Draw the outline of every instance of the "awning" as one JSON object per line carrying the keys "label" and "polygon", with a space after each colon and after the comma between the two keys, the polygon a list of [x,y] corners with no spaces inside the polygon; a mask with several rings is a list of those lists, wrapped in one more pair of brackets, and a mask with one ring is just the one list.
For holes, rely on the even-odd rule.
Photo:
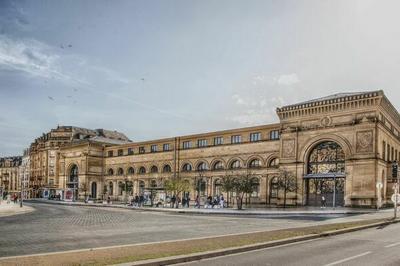
{"label": "awning", "polygon": [[308,174],[303,176],[304,179],[317,179],[332,178],[330,179],[337,178],[345,178],[345,174],[343,173],[319,173],[317,174]]}

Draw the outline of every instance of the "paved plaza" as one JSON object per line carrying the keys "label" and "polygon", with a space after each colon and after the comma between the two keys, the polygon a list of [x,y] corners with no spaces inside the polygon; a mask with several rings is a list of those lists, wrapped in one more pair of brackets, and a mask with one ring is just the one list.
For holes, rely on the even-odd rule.
{"label": "paved plaza", "polygon": [[[98,247],[183,239],[259,231],[273,230],[287,228],[364,219],[365,215],[343,217],[343,215],[312,216],[260,217],[242,217],[161,213],[136,210],[121,209],[102,207],[91,207],[69,206],[35,203],[29,203],[36,210],[30,213],[0,218],[0,257],[10,256]],[[370,214],[373,219],[377,214]]]}

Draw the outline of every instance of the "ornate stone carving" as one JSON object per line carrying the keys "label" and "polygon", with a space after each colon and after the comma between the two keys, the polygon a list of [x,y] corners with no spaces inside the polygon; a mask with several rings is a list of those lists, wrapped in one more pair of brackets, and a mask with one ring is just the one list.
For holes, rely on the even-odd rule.
{"label": "ornate stone carving", "polygon": [[372,130],[368,130],[370,131],[361,131],[356,133],[356,148],[357,152],[372,152],[373,150],[373,134]]}
{"label": "ornate stone carving", "polygon": [[332,124],[332,120],[329,116],[325,116],[327,117],[322,118],[320,122],[320,124],[324,127],[330,126]]}
{"label": "ornate stone carving", "polygon": [[295,141],[294,139],[291,139],[287,140],[283,140],[282,147],[282,156],[283,158],[287,158],[294,157],[295,155]]}

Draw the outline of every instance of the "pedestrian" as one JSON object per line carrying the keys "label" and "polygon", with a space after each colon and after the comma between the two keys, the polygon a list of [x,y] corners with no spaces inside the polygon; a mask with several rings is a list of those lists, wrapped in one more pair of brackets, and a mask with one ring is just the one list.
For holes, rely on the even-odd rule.
{"label": "pedestrian", "polygon": [[135,207],[138,207],[139,203],[139,197],[136,193],[135,195],[134,202]]}
{"label": "pedestrian", "polygon": [[179,196],[177,196],[176,201],[176,208],[179,208],[179,204],[181,203],[181,200]]}
{"label": "pedestrian", "polygon": [[326,206],[326,199],[323,195],[321,198],[321,208],[325,208]]}
{"label": "pedestrian", "polygon": [[182,199],[182,207],[185,208],[186,206],[186,197],[185,195]]}
{"label": "pedestrian", "polygon": [[223,194],[221,194],[220,199],[220,208],[224,208],[224,199]]}
{"label": "pedestrian", "polygon": [[107,198],[107,204],[110,204],[111,200],[111,197],[109,195]]}
{"label": "pedestrian", "polygon": [[142,193],[139,197],[139,207],[143,207],[144,203],[144,197]]}
{"label": "pedestrian", "polygon": [[190,203],[190,196],[187,196],[186,202],[187,206],[188,209],[190,206],[189,207]]}
{"label": "pedestrian", "polygon": [[171,198],[171,208],[174,208],[175,207],[176,197],[174,194]]}

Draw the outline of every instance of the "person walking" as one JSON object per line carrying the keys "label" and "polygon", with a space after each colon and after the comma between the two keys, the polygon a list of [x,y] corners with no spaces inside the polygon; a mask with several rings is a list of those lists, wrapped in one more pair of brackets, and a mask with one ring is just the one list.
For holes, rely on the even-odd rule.
{"label": "person walking", "polygon": [[323,195],[321,198],[321,208],[326,208],[326,199]]}
{"label": "person walking", "polygon": [[175,207],[176,197],[174,194],[171,199],[171,208],[174,208]]}
{"label": "person walking", "polygon": [[222,193],[220,196],[220,208],[224,208],[224,198]]}
{"label": "person walking", "polygon": [[190,196],[187,196],[186,201],[187,208],[191,207],[189,206],[190,204]]}

